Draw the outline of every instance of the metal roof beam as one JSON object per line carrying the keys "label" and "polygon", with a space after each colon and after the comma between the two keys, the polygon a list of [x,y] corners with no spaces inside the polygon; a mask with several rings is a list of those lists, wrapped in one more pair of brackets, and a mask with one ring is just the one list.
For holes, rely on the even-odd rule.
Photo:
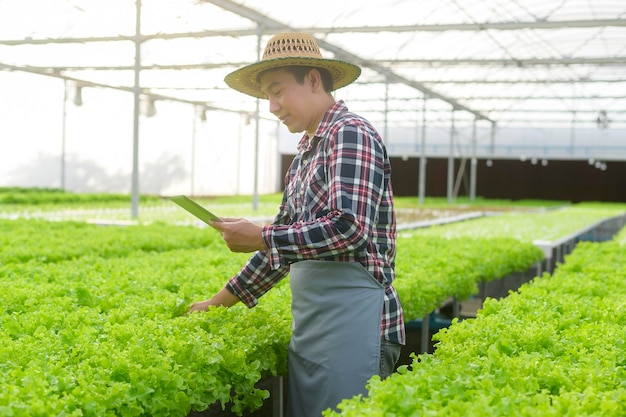
{"label": "metal roof beam", "polygon": [[[563,84],[586,83],[626,83],[626,78],[622,79],[592,79],[584,77],[577,79],[536,79],[530,80],[520,79],[516,80],[514,79],[510,80],[506,79],[462,79],[456,80],[451,79],[439,80],[420,80],[424,84]],[[369,83],[359,83],[364,85]]]}
{"label": "metal roof beam", "polygon": [[371,69],[384,76],[387,81],[391,83],[400,83],[414,88],[420,91],[429,98],[435,98],[446,102],[452,106],[454,110],[461,110],[466,111],[472,114],[478,119],[482,119],[492,121],[489,117],[462,104],[455,100],[442,95],[428,88],[421,83],[408,79],[395,73],[390,69],[383,66],[377,65],[371,61],[359,57],[325,41],[317,39],[321,47],[334,53],[337,57],[342,57],[350,61]]}
{"label": "metal roof beam", "polygon": [[[0,40],[0,45],[16,46],[19,45],[37,45],[58,44],[85,43],[134,41],[136,37],[132,36],[120,35],[116,36],[88,37],[57,38],[19,39]],[[234,29],[232,30],[225,29],[217,31],[205,31],[174,33],[161,33],[148,35],[144,34],[140,36],[140,41],[143,42],[149,40],[159,39],[164,40],[172,39],[191,38],[229,37],[251,36],[256,35],[256,29]]]}
{"label": "metal roof beam", "polygon": [[575,65],[622,65],[626,64],[626,56],[618,56],[614,57],[587,57],[565,58],[536,58],[502,59],[476,59],[466,58],[444,59],[433,58],[423,59],[406,59],[398,58],[382,60],[375,60],[374,62],[386,65],[400,66],[405,65],[414,65],[431,67],[467,65],[476,66],[492,66],[496,65],[503,66],[507,66],[524,67],[542,65],[560,65],[564,66]]}
{"label": "metal roof beam", "polygon": [[[521,109],[511,108],[509,109],[503,108],[501,109],[495,109],[483,110],[487,112],[498,113],[507,113],[506,117],[512,117],[512,114],[519,113],[523,114],[530,113],[534,113],[560,115],[567,115],[570,117],[566,120],[572,120],[572,115],[585,114],[597,115],[599,110],[583,110],[561,109]],[[391,112],[398,112],[419,113],[416,109],[395,107],[390,109]],[[385,112],[384,108],[374,107],[376,108],[361,109],[361,111],[374,112]],[[607,110],[608,115],[626,114],[626,110]],[[449,113],[449,110],[439,109],[429,109],[426,113]],[[351,100],[351,102],[371,102],[374,100],[366,100],[363,99],[359,100]]]}
{"label": "metal roof beam", "polygon": [[[406,83],[406,79],[395,74],[391,76],[391,67],[412,64],[429,67],[466,65],[467,66],[510,66],[521,67],[555,65],[567,66],[572,65],[594,65],[598,66],[621,65],[626,65],[626,57],[600,58],[534,58],[509,60],[511,59],[409,59],[387,60],[363,59],[331,44],[318,39],[318,44],[324,48],[333,52],[338,56],[349,57],[356,63],[370,68],[382,74],[395,79],[395,82]],[[199,69],[211,69],[227,67],[237,67],[250,64],[250,62],[230,62],[226,63],[215,63],[147,65],[141,67],[146,70],[176,70]],[[134,70],[132,65],[123,65],[103,66],[65,66],[61,67],[55,66],[30,66],[34,69],[50,68],[55,69],[80,70]],[[435,92],[430,92],[429,95],[436,96]],[[427,82],[421,81],[421,85]]]}
{"label": "metal roof beam", "polygon": [[[132,65],[91,66],[87,65],[83,66],[36,66],[24,65],[19,68],[26,68],[38,71],[46,70],[53,71],[123,71],[125,70],[130,71],[134,70],[134,66]],[[213,69],[227,67],[242,66],[250,64],[250,62],[243,62],[239,63],[233,62],[228,63],[212,63],[188,64],[156,65],[143,65],[141,70],[174,70]]]}
{"label": "metal roof beam", "polygon": [[[48,69],[39,69],[31,67],[21,67],[8,64],[0,63],[0,70],[24,72],[33,74],[46,76],[75,82],[87,87],[95,87],[130,92],[134,92],[133,87],[118,86],[95,82],[66,75],[59,71]],[[191,100],[159,94],[151,91],[147,88],[143,88],[141,94],[155,99],[171,101],[200,106],[208,110],[223,111],[233,113],[247,113],[242,111],[213,106],[207,102]]]}
{"label": "metal roof beam", "polygon": [[560,95],[556,96],[548,96],[544,95],[540,96],[497,96],[493,95],[489,96],[482,96],[478,95],[476,96],[460,96],[456,99],[463,100],[520,100],[524,101],[531,100],[564,100],[562,99],[572,100],[626,100],[625,96],[612,95],[602,96],[587,95],[569,96]]}
{"label": "metal roof beam", "polygon": [[[520,100],[524,101],[529,100],[559,100],[568,99],[575,100],[579,99],[586,100],[626,100],[626,96],[620,95],[608,95],[604,96],[584,95],[571,95],[567,96],[561,95],[546,96],[548,95],[536,96],[501,96],[493,95],[483,96],[477,95],[475,96],[461,96],[455,97],[459,100]],[[420,100],[423,98],[409,97],[389,97],[389,101],[404,102],[410,102]],[[366,98],[352,98],[350,102],[357,102],[362,101],[367,102],[372,101],[372,99]]]}
{"label": "metal roof beam", "polygon": [[[354,62],[356,64],[367,67],[385,76],[387,80],[399,82],[412,87],[418,90],[430,98],[436,98],[448,103],[456,110],[463,110],[474,114],[476,118],[488,120],[493,122],[490,118],[459,103],[455,100],[444,96],[430,89],[419,83],[400,76],[389,69],[378,65],[373,64],[362,58],[330,43],[323,40],[317,39],[319,46],[334,53],[338,57]],[[294,28],[266,16],[257,11],[230,0],[202,0],[211,3],[231,12],[249,19],[257,23],[263,31],[268,29],[289,30],[295,30]]]}
{"label": "metal roof beam", "polygon": [[[537,113],[542,114],[546,113],[555,114],[567,114],[571,115],[578,114],[598,114],[598,110],[603,110],[605,109],[591,110],[583,110],[567,109],[565,108],[561,109],[557,109],[517,108],[492,108],[488,110],[483,110],[492,113]],[[612,114],[626,114],[626,110],[607,110],[607,113]]]}
{"label": "metal roof beam", "polygon": [[494,30],[548,29],[575,28],[595,28],[611,26],[623,27],[626,26],[626,19],[587,19],[585,20],[551,21],[541,21],[543,20],[529,21],[495,22],[471,23],[455,23],[445,24],[417,25],[379,26],[351,27],[336,27],[303,29],[309,30],[313,33],[366,33],[389,32],[411,32],[428,31],[432,32],[451,31],[471,31]]}
{"label": "metal roof beam", "polygon": [[[345,59],[359,65],[367,67],[385,76],[388,80],[405,84],[414,88],[431,98],[436,98],[448,103],[456,110],[463,110],[474,114],[476,118],[491,121],[488,117],[465,106],[459,103],[455,100],[444,96],[429,89],[417,82],[405,78],[384,67],[376,65],[360,57],[330,43],[324,40],[317,39],[319,46],[334,53],[338,57]],[[269,18],[254,10],[229,0],[202,0],[219,6],[224,9],[245,17],[256,22],[262,27],[264,32],[266,28],[271,29],[294,30],[293,28]]]}
{"label": "metal roof beam", "polygon": [[[565,96],[561,95],[549,96],[544,95],[540,96],[498,96],[494,95],[484,96],[477,95],[475,96],[457,96],[456,99],[461,100],[518,100],[522,101],[531,100],[561,100],[565,99],[578,100],[626,100],[626,96],[620,95],[592,96],[594,95],[576,95]],[[408,102],[422,100],[422,98],[410,97],[389,97],[389,101],[402,102]],[[350,102],[357,102],[361,101],[366,102],[372,101],[372,99],[366,98],[351,98]]]}
{"label": "metal roof beam", "polygon": [[[416,32],[425,31],[432,32],[455,31],[507,30],[540,29],[584,28],[626,27],[626,19],[588,19],[590,20],[538,21],[466,23],[419,25],[375,26],[345,27],[320,27],[298,28],[299,32],[314,34],[322,34],[343,33]],[[256,35],[256,29],[222,29],[179,33],[142,35],[140,40],[214,37],[225,36],[236,37]],[[61,43],[76,43],[126,41],[134,41],[134,36],[121,36],[41,39],[20,39],[0,40],[1,45],[35,45]],[[284,30],[284,26],[274,26],[277,22],[265,18],[265,22],[258,22],[264,26],[264,34],[275,34]],[[235,5],[231,11],[255,21],[258,15],[251,14],[249,9],[240,5]]]}

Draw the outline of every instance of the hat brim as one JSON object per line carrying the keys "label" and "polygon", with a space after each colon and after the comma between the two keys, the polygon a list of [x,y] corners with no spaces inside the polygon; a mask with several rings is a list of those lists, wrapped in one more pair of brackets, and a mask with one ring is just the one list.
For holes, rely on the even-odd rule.
{"label": "hat brim", "polygon": [[333,79],[333,90],[341,88],[353,82],[359,77],[361,70],[358,66],[344,61],[333,59],[298,57],[287,57],[283,58],[276,58],[255,63],[241,68],[232,72],[226,76],[224,80],[228,86],[242,93],[258,98],[264,99],[268,98],[261,91],[259,82],[257,80],[259,74],[265,70],[274,69],[290,66],[309,66],[327,69],[330,73]]}

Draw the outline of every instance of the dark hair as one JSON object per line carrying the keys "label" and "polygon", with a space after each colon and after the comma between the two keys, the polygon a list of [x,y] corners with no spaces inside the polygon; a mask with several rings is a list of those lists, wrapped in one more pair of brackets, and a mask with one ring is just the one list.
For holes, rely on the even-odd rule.
{"label": "dark hair", "polygon": [[[289,73],[293,74],[296,80],[300,84],[304,84],[304,79],[313,68],[319,71],[321,76],[322,84],[326,92],[333,92],[333,79],[330,71],[324,68],[317,67],[313,66],[308,66],[293,65],[280,68]],[[258,74],[257,79],[257,83],[262,74],[271,70],[265,70]]]}

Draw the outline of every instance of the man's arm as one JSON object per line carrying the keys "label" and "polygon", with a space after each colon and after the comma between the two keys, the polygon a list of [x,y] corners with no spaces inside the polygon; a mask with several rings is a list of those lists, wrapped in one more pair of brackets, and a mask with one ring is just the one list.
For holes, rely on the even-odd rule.
{"label": "man's arm", "polygon": [[276,268],[302,260],[331,258],[344,253],[355,253],[361,251],[368,244],[370,235],[385,188],[385,150],[379,138],[358,124],[342,126],[331,139],[325,141],[325,152],[327,171],[327,211],[319,217],[288,225],[272,225],[263,227],[263,235],[272,267]]}
{"label": "man's arm", "polygon": [[[187,313],[205,311],[210,306],[220,306],[229,307],[241,301],[249,307],[255,306],[259,298],[288,273],[287,267],[280,270],[270,269],[266,257],[265,251],[261,251],[252,256],[240,273],[231,278],[224,288],[223,288],[210,299],[192,304]],[[245,252],[257,249],[266,249],[267,246],[262,236],[262,228],[242,219],[224,219],[221,223],[215,223],[215,227],[219,230],[231,251]],[[286,224],[290,221],[287,209],[287,192],[284,192],[279,212],[275,218],[273,224]],[[235,248],[236,241],[241,242],[243,246]],[[288,182],[290,178],[288,174],[285,181]]]}

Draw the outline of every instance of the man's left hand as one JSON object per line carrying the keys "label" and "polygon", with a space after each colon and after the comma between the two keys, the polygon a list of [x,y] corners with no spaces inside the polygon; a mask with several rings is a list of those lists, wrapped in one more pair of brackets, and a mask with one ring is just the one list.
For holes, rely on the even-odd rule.
{"label": "man's left hand", "polygon": [[211,225],[220,232],[228,247],[233,252],[245,253],[268,249],[262,237],[262,227],[255,224],[245,219],[239,218],[221,218],[221,222],[215,221],[211,221]]}

